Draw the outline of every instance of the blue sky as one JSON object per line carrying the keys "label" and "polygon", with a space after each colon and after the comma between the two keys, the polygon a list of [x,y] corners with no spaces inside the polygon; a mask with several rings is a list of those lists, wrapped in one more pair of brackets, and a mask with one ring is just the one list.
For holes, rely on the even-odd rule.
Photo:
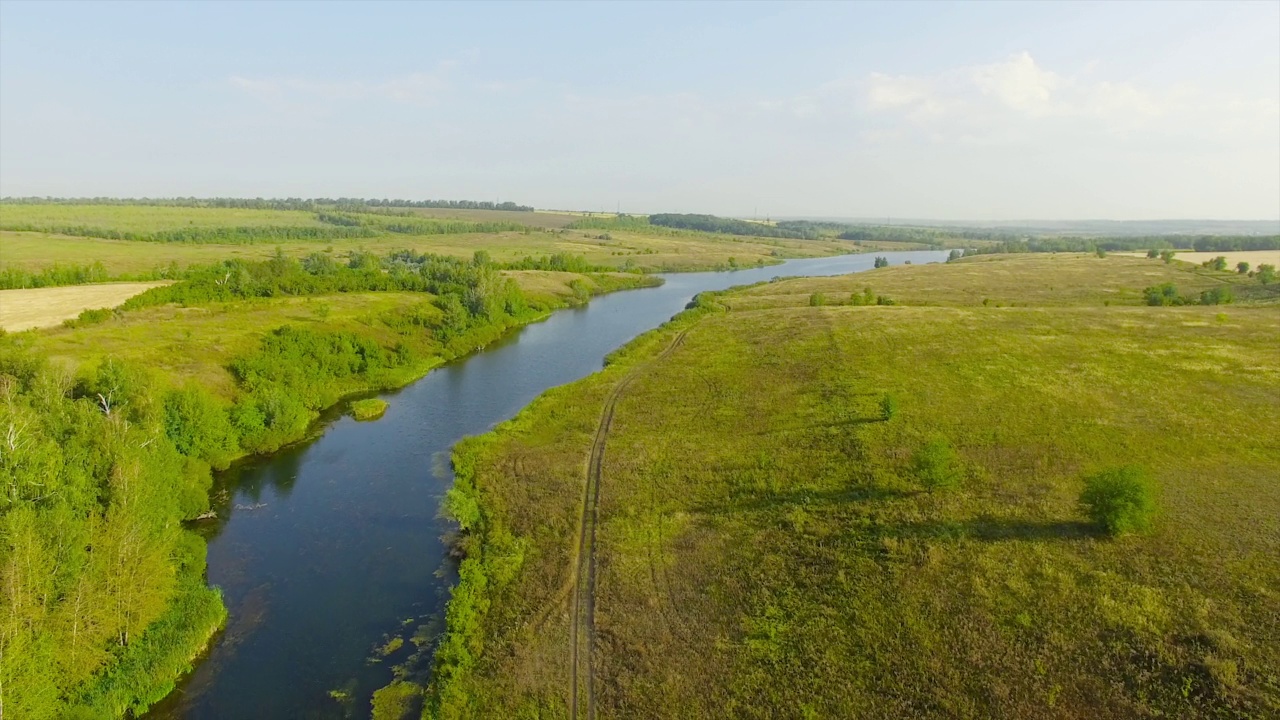
{"label": "blue sky", "polygon": [[514,200],[546,208],[703,212],[736,215],[1005,219],[1280,218],[1280,2],[1225,3],[769,4],[479,3],[35,3],[0,0],[0,195],[345,196]]}

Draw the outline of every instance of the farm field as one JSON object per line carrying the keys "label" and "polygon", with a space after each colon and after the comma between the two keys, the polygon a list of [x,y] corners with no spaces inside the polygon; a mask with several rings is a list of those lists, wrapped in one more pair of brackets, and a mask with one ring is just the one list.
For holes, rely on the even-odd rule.
{"label": "farm field", "polygon": [[[1269,296],[1223,306],[1146,307],[1140,290],[1167,281],[1190,290],[1235,281],[1230,274],[1120,256],[989,256],[934,266],[898,266],[841,278],[785,280],[703,298],[699,307],[631,343],[598,375],[546,393],[511,421],[454,449],[458,480],[449,505],[465,529],[462,567],[427,702],[443,717],[538,716],[595,712],[598,717],[779,717],[898,717],[1191,718],[1264,717],[1280,713],[1280,478],[1279,471],[1280,314]],[[1077,503],[1087,475],[1129,464],[1143,467],[1157,485],[1158,513],[1151,533],[1108,537]],[[951,448],[955,487],[926,488],[916,459],[927,443]],[[852,306],[848,296],[867,287],[897,305]]]}
{"label": "farm field", "polygon": [[[1280,250],[1231,251],[1213,252],[1199,252],[1178,250],[1175,256],[1176,260],[1197,264],[1212,260],[1218,257],[1225,257],[1229,269],[1235,269],[1238,262],[1247,262],[1254,269],[1261,264],[1269,264],[1280,266]],[[1125,253],[1129,255],[1145,256],[1145,254],[1133,253]]]}
{"label": "farm field", "polygon": [[[368,223],[360,227],[326,224],[314,212],[193,207],[0,204],[0,270],[8,268],[37,272],[56,266],[102,264],[111,277],[133,277],[233,258],[253,260],[272,256],[278,247],[288,256],[301,257],[317,252],[341,254],[362,249],[382,254],[404,249],[468,258],[481,249],[501,263],[560,253],[582,256],[591,264],[649,271],[700,270],[778,262],[782,258],[825,256],[857,251],[858,247],[849,241],[810,241],[732,236],[655,227],[644,231],[624,230],[569,229],[563,226],[579,218],[563,214],[472,210],[426,209],[397,210],[427,223],[452,223],[444,233],[415,234],[410,227],[387,233],[385,226],[405,219],[383,213],[348,213],[349,221]],[[120,236],[130,234],[150,238],[198,238],[193,241],[144,241]]]}
{"label": "farm field", "polygon": [[0,290],[0,329],[11,332],[59,325],[65,320],[74,318],[87,309],[115,307],[131,297],[152,288],[167,284],[162,282],[144,283],[108,283],[76,286],[29,289]]}

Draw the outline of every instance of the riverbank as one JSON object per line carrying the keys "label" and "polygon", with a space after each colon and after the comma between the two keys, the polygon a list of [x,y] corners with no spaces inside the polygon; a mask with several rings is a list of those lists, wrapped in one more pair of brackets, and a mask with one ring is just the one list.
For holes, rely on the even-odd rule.
{"label": "riverbank", "polygon": [[[1134,259],[1075,255],[990,258],[829,278],[787,280],[703,298],[703,306],[628,344],[601,373],[543,394],[512,420],[455,447],[456,484],[447,506],[466,530],[464,558],[425,698],[432,718],[563,713],[577,701],[603,715],[767,717],[778,706],[835,718],[876,712],[922,718],[941,708],[977,715],[1129,717],[1143,713],[1198,717],[1265,714],[1280,704],[1266,672],[1280,657],[1265,628],[1280,607],[1260,589],[1280,583],[1272,438],[1280,433],[1269,407],[1280,388],[1280,332],[1273,299],[1243,305],[1148,307],[1142,289],[1168,282],[1191,291],[1244,281],[1230,274]],[[1152,534],[1109,539],[1084,516],[1077,503],[1084,476],[1111,466],[1141,464],[1160,486],[1160,516]],[[916,459],[927,444],[942,444],[955,488],[928,486]],[[399,684],[387,699],[415,697]]]}
{"label": "riverbank", "polygon": [[[27,718],[62,717],[79,712],[101,717],[140,713],[167,694],[227,618],[219,592],[205,585],[205,542],[177,523],[209,516],[209,465],[222,467],[281,449],[307,437],[313,420],[348,394],[404,387],[443,363],[482,348],[518,327],[545,320],[555,309],[583,305],[595,294],[659,284],[660,279],[635,274],[527,272],[514,272],[515,281],[528,275],[538,288],[528,299],[516,293],[512,313],[491,313],[492,323],[476,317],[448,326],[449,315],[429,303],[442,296],[425,293],[365,294],[382,312],[372,315],[360,296],[312,296],[290,300],[246,300],[189,306],[145,305],[55,330],[6,336],[0,354],[9,401],[3,412],[24,452],[5,460],[13,475],[0,523],[0,568],[18,584],[4,598],[6,624],[0,625],[0,673],[7,678],[6,708]],[[227,374],[236,362],[262,364],[278,387],[264,396],[260,378],[253,387],[232,388],[230,411],[204,386],[191,383],[203,373]],[[321,384],[289,385],[289,376],[275,382],[270,375],[300,357],[270,355],[272,347],[301,348],[307,373],[355,358],[359,364]],[[75,555],[56,565],[14,565],[30,553],[51,557],[55,546]],[[395,325],[407,316],[454,328],[429,339],[421,322]],[[111,620],[81,616],[90,604],[111,607]],[[330,299],[345,303],[349,313],[330,324]],[[290,307],[307,309],[306,329],[291,323]],[[68,594],[40,593],[48,583],[75,588]],[[40,669],[47,652],[60,659],[55,672]],[[271,430],[268,439],[253,439],[253,421]],[[84,469],[80,452],[104,458]],[[51,345],[63,351],[51,365],[47,360]],[[153,343],[166,333],[179,347]],[[291,414],[287,424],[276,424],[282,409]],[[87,622],[97,623],[94,632],[77,630]],[[46,440],[54,436],[66,449],[58,450]],[[117,562],[128,566],[104,576]]]}
{"label": "riverbank", "polygon": [[[336,717],[346,712],[363,714],[374,690],[393,680],[392,668],[434,645],[454,571],[448,560],[451,524],[439,518],[439,505],[451,482],[447,459],[450,448],[464,436],[480,433],[514,414],[547,388],[562,385],[596,371],[607,354],[680,312],[693,294],[783,275],[848,272],[872,267],[872,255],[793,261],[783,266],[733,272],[668,275],[661,287],[597,297],[589,304],[555,313],[492,342],[485,350],[442,365],[421,380],[382,396],[390,403],[385,416],[374,423],[359,423],[338,413],[326,413],[314,440],[290,446],[271,457],[244,460],[223,475],[217,489],[219,522],[202,526],[209,543],[209,582],[221,589],[230,614],[227,631],[181,687],[151,713],[156,718],[200,719],[251,715]],[[940,261],[946,252],[886,254],[892,263]],[[384,658],[379,649],[393,646],[398,650]]]}

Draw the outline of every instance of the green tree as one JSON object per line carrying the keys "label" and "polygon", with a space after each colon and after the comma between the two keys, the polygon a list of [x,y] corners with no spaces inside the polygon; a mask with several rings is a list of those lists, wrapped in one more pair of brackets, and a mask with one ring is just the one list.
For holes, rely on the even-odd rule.
{"label": "green tree", "polygon": [[1167,249],[1160,252],[1160,258],[1167,264],[1172,262],[1176,253],[1174,250]]}
{"label": "green tree", "polygon": [[1160,252],[1157,248],[1152,248],[1147,251],[1146,257],[1149,259],[1155,259],[1160,256]]}
{"label": "green tree", "polygon": [[889,263],[886,257],[878,256],[874,260],[874,268],[888,267]]}
{"label": "green tree", "polygon": [[238,452],[238,444],[226,410],[206,391],[194,386],[167,392],[164,402],[165,431],[177,450],[185,455],[202,459],[217,469],[225,469]]}
{"label": "green tree", "polygon": [[948,263],[957,261],[963,257],[963,251],[958,249],[952,249],[949,254],[947,261]]}
{"label": "green tree", "polygon": [[1105,470],[1085,478],[1080,503],[1089,518],[1111,535],[1148,531],[1152,527],[1156,511],[1155,485],[1144,469],[1134,466],[1127,466]]}
{"label": "green tree", "polygon": [[1247,274],[1250,269],[1250,263],[1243,261],[1237,263],[1236,267],[1237,273],[1242,274]]}

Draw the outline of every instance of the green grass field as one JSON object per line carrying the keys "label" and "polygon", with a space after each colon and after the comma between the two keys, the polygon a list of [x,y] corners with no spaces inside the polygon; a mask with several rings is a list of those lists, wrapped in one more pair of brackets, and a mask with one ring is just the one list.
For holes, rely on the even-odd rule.
{"label": "green grass field", "polygon": [[[437,667],[434,701],[444,717],[563,717],[571,702],[574,626],[580,625],[578,709],[591,703],[599,717],[1263,718],[1280,713],[1280,351],[1280,314],[1274,301],[1209,307],[1141,307],[1141,288],[1170,280],[1190,292],[1229,280],[1222,275],[1137,259],[1076,256],[991,257],[945,265],[889,268],[847,277],[780,281],[716,297],[717,311],[694,311],[635,341],[598,375],[545,394],[513,420],[456,448],[456,512],[472,530]],[[1108,538],[1087,520],[1077,501],[1086,474],[1131,463],[1144,466],[1157,481],[1159,513],[1151,534]],[[955,447],[962,479],[958,488],[929,492],[913,469],[912,456],[936,438]],[[593,525],[583,510],[588,463],[604,409],[610,408]],[[899,306],[808,306],[814,292],[834,298],[870,287]],[[881,405],[889,394],[898,408],[887,421]],[[591,602],[573,612],[584,582]]]}
{"label": "green grass field", "polygon": [[[235,358],[254,350],[271,330],[287,324],[337,331],[356,331],[390,347],[401,338],[389,323],[408,313],[434,322],[441,314],[429,293],[393,292],[367,292],[291,298],[252,299],[187,307],[166,305],[125,312],[106,322],[77,328],[60,327],[32,334],[29,341],[36,349],[68,367],[91,366],[109,356],[138,363],[157,372],[170,386],[194,383],[227,400],[235,396],[235,382],[227,366]],[[545,271],[513,271],[508,274],[516,279],[530,301],[545,307],[562,307],[576,300],[570,282],[581,279],[593,293],[631,286],[642,278],[632,275],[583,275]],[[423,347],[428,353],[438,355],[438,348]],[[421,374],[426,368],[417,368],[410,374]]]}
{"label": "green grass field", "polygon": [[[278,246],[289,256],[302,257],[318,251],[340,254],[361,248],[381,254],[403,249],[469,258],[476,250],[487,250],[496,261],[505,262],[560,253],[583,256],[590,263],[621,268],[632,267],[649,271],[674,271],[725,268],[732,262],[743,266],[777,262],[782,258],[812,257],[858,251],[850,242],[780,240],[738,237],[692,232],[647,233],[619,231],[537,229],[525,232],[478,233],[418,236],[397,234],[366,238],[268,242],[250,244],[186,243],[157,243],[70,236],[50,233],[0,230],[0,269],[8,267],[35,272],[54,266],[85,265],[100,261],[111,276],[137,276],[174,266],[181,268],[235,258],[259,260],[272,256]],[[208,210],[212,212],[271,212]],[[189,208],[162,208],[166,210],[193,210]],[[22,206],[0,206],[4,210]]]}
{"label": "green grass field", "polygon": [[124,232],[147,232],[195,227],[255,226],[324,227],[311,211],[162,206],[111,205],[29,204],[0,204],[0,225],[28,224],[37,225],[67,225],[106,228]]}

